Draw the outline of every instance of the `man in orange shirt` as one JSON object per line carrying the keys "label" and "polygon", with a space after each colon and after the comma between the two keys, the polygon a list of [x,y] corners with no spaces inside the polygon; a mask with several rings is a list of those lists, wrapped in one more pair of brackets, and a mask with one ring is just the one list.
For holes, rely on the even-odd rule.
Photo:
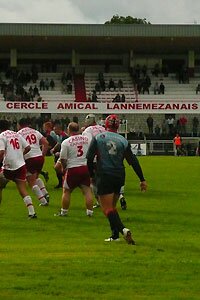
{"label": "man in orange shirt", "polygon": [[182,143],[181,138],[178,133],[177,133],[173,140],[174,144],[175,148],[174,146],[175,151],[175,155],[179,156],[181,153],[181,147]]}

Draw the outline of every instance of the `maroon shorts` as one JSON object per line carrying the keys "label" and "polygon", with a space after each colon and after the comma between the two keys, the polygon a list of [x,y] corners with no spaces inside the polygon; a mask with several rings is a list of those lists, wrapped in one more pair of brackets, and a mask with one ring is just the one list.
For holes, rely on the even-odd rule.
{"label": "maroon shorts", "polygon": [[32,174],[36,173],[40,173],[41,169],[42,170],[44,162],[44,158],[43,156],[40,156],[36,157],[30,158],[25,161],[26,163],[27,172],[31,173]]}
{"label": "maroon shorts", "polygon": [[25,165],[23,165],[23,166],[16,170],[8,170],[4,169],[3,172],[4,175],[6,179],[14,181],[18,180],[25,181],[26,181],[26,176],[27,170]]}
{"label": "maroon shorts", "polygon": [[90,177],[89,172],[87,166],[78,166],[80,167],[76,167],[68,169],[65,174],[63,186],[65,188],[73,190],[74,188],[79,187],[82,185],[88,186],[89,188],[90,184]]}

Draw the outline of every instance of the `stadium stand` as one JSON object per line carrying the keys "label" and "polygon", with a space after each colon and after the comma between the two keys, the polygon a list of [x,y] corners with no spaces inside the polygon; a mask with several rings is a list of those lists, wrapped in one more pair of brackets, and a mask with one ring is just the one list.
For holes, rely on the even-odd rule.
{"label": "stadium stand", "polygon": [[[124,94],[125,96],[125,101],[128,102],[133,102],[137,100],[137,95],[131,78],[128,72],[112,72],[108,73],[103,73],[106,86],[105,91],[101,91],[100,93],[97,92],[98,103],[99,102],[112,102],[118,92],[120,95]],[[89,73],[85,73],[85,81],[86,93],[87,95],[91,94],[94,89],[95,89],[95,85],[98,81],[98,73],[94,73],[88,72]],[[109,80],[112,78],[115,83],[117,89],[113,90],[109,90],[108,87]],[[117,85],[117,84],[120,78],[123,82],[123,89],[122,87],[120,91]]]}

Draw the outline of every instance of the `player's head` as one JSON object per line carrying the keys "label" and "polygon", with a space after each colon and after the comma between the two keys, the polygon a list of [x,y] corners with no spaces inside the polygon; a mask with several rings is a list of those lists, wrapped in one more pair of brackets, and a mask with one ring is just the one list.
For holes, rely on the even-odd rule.
{"label": "player's head", "polygon": [[19,126],[17,127],[21,128],[29,126],[30,124],[29,120],[27,118],[23,118],[19,120],[18,124]]}
{"label": "player's head", "polygon": [[0,132],[7,130],[10,128],[10,125],[9,121],[5,120],[0,120]]}
{"label": "player's head", "polygon": [[68,129],[67,130],[69,135],[75,135],[79,133],[79,125],[75,122],[70,122],[68,126]]}
{"label": "player's head", "polygon": [[85,122],[86,126],[91,126],[96,124],[95,115],[93,114],[88,114],[85,119]]}
{"label": "player's head", "polygon": [[105,128],[108,132],[109,131],[117,132],[117,131],[119,127],[120,122],[118,116],[114,114],[113,114],[111,115],[110,115],[106,118],[105,123]]}

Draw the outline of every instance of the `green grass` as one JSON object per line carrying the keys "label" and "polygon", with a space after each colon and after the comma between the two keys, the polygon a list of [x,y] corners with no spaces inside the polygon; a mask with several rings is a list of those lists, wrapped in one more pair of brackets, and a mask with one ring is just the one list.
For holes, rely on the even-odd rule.
{"label": "green grass", "polygon": [[139,192],[139,182],[131,168],[127,166],[126,194],[128,209],[123,212],[119,206],[119,213],[125,225],[133,231],[137,246],[127,245],[123,239],[118,243],[104,243],[104,238],[109,237],[110,233],[108,222],[100,210],[96,209],[93,219],[86,217],[83,198],[79,190],[73,192],[69,216],[65,218],[57,218],[52,215],[60,208],[61,190],[53,190],[57,182],[54,174],[52,158],[47,158],[45,169],[51,173],[51,177],[47,185],[51,196],[50,207],[38,207],[38,201],[33,197],[38,216],[38,220],[27,220],[27,211],[15,188],[14,183],[9,183],[3,194],[3,199],[0,209],[0,299],[11,300],[48,299],[112,299],[116,300],[121,299],[129,300],[136,299],[190,299],[200,299],[200,216],[199,157],[140,157],[140,161],[148,184],[148,193]]}

